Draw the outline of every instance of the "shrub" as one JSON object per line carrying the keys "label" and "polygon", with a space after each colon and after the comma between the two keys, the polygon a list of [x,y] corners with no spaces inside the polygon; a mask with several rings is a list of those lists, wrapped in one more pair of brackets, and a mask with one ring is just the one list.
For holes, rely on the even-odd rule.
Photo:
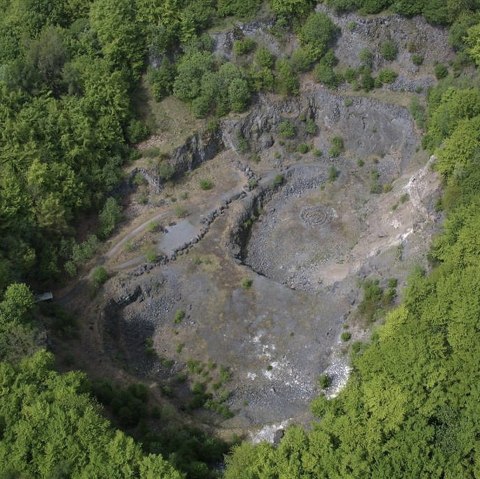
{"label": "shrub", "polygon": [[357,79],[359,75],[359,71],[357,69],[351,68],[347,68],[345,71],[343,76],[348,83],[352,83]]}
{"label": "shrub", "polygon": [[254,91],[274,91],[275,87],[275,77],[273,73],[270,69],[266,68],[262,68],[261,70],[251,72],[251,78]]}
{"label": "shrub", "polygon": [[306,15],[309,12],[313,5],[313,2],[310,0],[270,0],[270,4],[272,9],[274,13],[282,17],[286,18],[298,16],[299,17]]}
{"label": "shrub", "polygon": [[310,14],[300,31],[299,36],[301,43],[311,52],[313,60],[317,60],[325,54],[328,47],[336,35],[337,28],[326,14],[319,12]]}
{"label": "shrub", "polygon": [[448,69],[445,65],[441,64],[437,64],[434,68],[434,72],[437,79],[440,80],[448,76]]}
{"label": "shrub", "polygon": [[274,179],[273,182],[273,186],[279,186],[283,184],[284,182],[284,176],[280,174],[277,174]]}
{"label": "shrub", "polygon": [[245,55],[250,53],[254,50],[256,46],[256,42],[253,39],[249,38],[243,38],[245,39],[235,41],[233,45],[233,52],[237,55]]}
{"label": "shrub", "polygon": [[280,93],[286,95],[297,95],[299,92],[299,79],[290,62],[284,59],[282,59],[277,61],[276,65],[277,69],[277,88]]}
{"label": "shrub", "polygon": [[174,324],[179,324],[183,321],[186,316],[186,314],[184,310],[178,310],[175,312],[174,319]]}
{"label": "shrub", "polygon": [[328,173],[328,179],[330,182],[334,182],[338,177],[340,173],[332,164],[329,168]]}
{"label": "shrub", "polygon": [[299,153],[304,154],[308,153],[309,149],[310,151],[310,146],[307,144],[303,143],[298,145],[297,150]]}
{"label": "shrub", "polygon": [[249,146],[248,140],[239,132],[237,136],[237,142],[238,140],[237,147],[237,148],[240,153],[247,153],[250,147]]}
{"label": "shrub", "polygon": [[200,188],[203,190],[211,190],[214,186],[214,184],[212,180],[210,179],[201,179],[199,183]]}
{"label": "shrub", "polygon": [[388,40],[381,44],[380,48],[380,52],[384,59],[388,61],[392,61],[395,60],[398,54],[398,49],[395,43],[391,40]]}
{"label": "shrub", "polygon": [[410,106],[410,112],[415,120],[419,128],[424,129],[426,125],[426,114],[424,106],[420,102],[415,96],[411,101]]}
{"label": "shrub", "polygon": [[341,340],[344,342],[346,342],[350,340],[351,338],[351,333],[349,332],[343,332],[341,335]]}
{"label": "shrub", "polygon": [[133,184],[138,187],[141,186],[146,185],[147,183],[147,181],[144,176],[140,173],[136,173],[133,178],[132,181]]}
{"label": "shrub", "polygon": [[132,119],[129,124],[127,128],[127,137],[130,144],[136,144],[143,140],[147,138],[149,134],[149,130],[147,126],[140,120]]}
{"label": "shrub", "polygon": [[205,118],[210,112],[213,107],[210,98],[205,95],[201,95],[193,100],[191,105],[193,114],[197,118]]}
{"label": "shrub", "polygon": [[115,227],[121,218],[121,209],[114,197],[109,197],[106,201],[104,206],[102,210],[99,215],[100,225],[99,232],[99,236],[103,238],[107,238],[114,231]]}
{"label": "shrub", "polygon": [[156,251],[153,247],[148,247],[145,251],[145,257],[147,262],[152,263],[156,261],[158,256],[158,255]]}
{"label": "shrub", "polygon": [[153,233],[157,231],[159,229],[160,225],[157,221],[151,221],[147,226],[147,231],[151,233]]}
{"label": "shrub", "polygon": [[243,280],[242,278],[241,284],[242,288],[247,290],[251,288],[253,284],[253,280],[249,278],[244,278]]}
{"label": "shrub", "polygon": [[395,278],[389,278],[387,284],[389,289],[390,288],[397,288],[398,284],[398,280]]}
{"label": "shrub", "polygon": [[319,377],[319,381],[318,382],[321,389],[326,389],[331,385],[332,381],[331,377],[327,374],[323,374]]}
{"label": "shrub", "polygon": [[222,17],[233,15],[241,18],[248,17],[255,14],[261,4],[261,0],[218,0],[217,5],[217,13]]}
{"label": "shrub", "polygon": [[278,128],[278,132],[281,137],[288,139],[294,138],[296,135],[296,129],[294,124],[288,120],[284,120],[279,123]]}
{"label": "shrub", "polygon": [[368,279],[363,284],[363,291],[364,295],[362,301],[359,305],[358,310],[360,314],[364,316],[367,320],[372,321],[376,319],[382,312],[381,308],[383,299],[383,291],[379,284],[379,280],[377,278],[376,280]]}
{"label": "shrub", "polygon": [[379,182],[380,174],[375,170],[371,172],[370,187],[370,193],[374,194],[378,194],[382,192],[382,188]]}
{"label": "shrub", "polygon": [[166,57],[158,68],[148,68],[147,79],[150,85],[152,93],[156,101],[159,101],[173,93],[173,83],[175,79],[176,70],[174,65]]}
{"label": "shrub", "polygon": [[362,351],[363,350],[365,345],[363,342],[359,341],[356,341],[351,344],[351,352],[355,355],[359,355]]}
{"label": "shrub", "polygon": [[259,47],[256,51],[254,55],[254,63],[262,68],[270,69],[274,67],[275,61],[275,57],[268,49],[264,47]]}
{"label": "shrub", "polygon": [[306,133],[313,136],[314,135],[317,133],[317,126],[314,120],[309,118],[308,120],[307,118],[305,125],[305,129]]}
{"label": "shrub", "polygon": [[72,249],[71,260],[76,266],[80,266],[87,261],[92,258],[99,245],[99,241],[96,235],[89,235],[89,237],[83,242],[79,244],[75,244]]}
{"label": "shrub", "polygon": [[367,92],[371,91],[375,86],[375,81],[371,74],[370,70],[366,69],[361,75],[359,85],[361,88]]}
{"label": "shrub", "polygon": [[246,80],[242,78],[234,78],[228,87],[228,96],[231,110],[234,112],[240,112],[244,111],[247,107],[250,100],[251,94],[249,86]]}
{"label": "shrub", "polygon": [[419,66],[423,64],[424,58],[422,55],[418,54],[413,54],[411,58],[412,58],[412,63],[413,61],[414,65]]}
{"label": "shrub", "polygon": [[294,71],[299,72],[304,72],[310,70],[315,60],[314,56],[312,55],[310,51],[304,48],[299,48],[294,51],[290,59],[290,63]]}
{"label": "shrub", "polygon": [[179,62],[177,68],[177,75],[174,82],[173,91],[174,95],[184,101],[192,101],[200,95],[201,91],[201,81],[204,74],[213,70],[214,66],[214,57],[208,52],[191,51],[184,55]]}
{"label": "shrub", "polygon": [[336,136],[332,138],[331,142],[331,146],[329,150],[329,155],[332,157],[338,157],[344,150],[344,143],[343,138],[339,136]]}
{"label": "shrub", "polygon": [[359,54],[359,58],[361,62],[364,66],[371,68],[373,64],[373,54],[369,49],[365,48],[361,50]]}
{"label": "shrub", "polygon": [[159,177],[162,181],[167,181],[171,179],[174,175],[175,171],[174,166],[169,163],[165,161],[162,161],[158,164],[157,169],[157,173]]}
{"label": "shrub", "polygon": [[93,283],[96,288],[97,288],[104,284],[108,279],[109,275],[105,268],[100,266],[94,269],[92,276]]}
{"label": "shrub", "polygon": [[174,209],[174,211],[175,215],[179,218],[183,218],[187,216],[188,214],[188,210],[182,205],[176,205]]}
{"label": "shrub", "polygon": [[397,79],[398,75],[396,72],[390,69],[384,69],[379,72],[378,76],[378,80],[383,84],[390,84],[394,82]]}
{"label": "shrub", "polygon": [[150,337],[145,340],[145,351],[146,355],[151,357],[155,358],[157,357],[157,353],[154,347],[153,338]]}
{"label": "shrub", "polygon": [[314,70],[314,77],[317,82],[322,83],[328,87],[333,89],[337,88],[340,83],[340,78],[335,72],[332,67],[320,61],[316,66]]}

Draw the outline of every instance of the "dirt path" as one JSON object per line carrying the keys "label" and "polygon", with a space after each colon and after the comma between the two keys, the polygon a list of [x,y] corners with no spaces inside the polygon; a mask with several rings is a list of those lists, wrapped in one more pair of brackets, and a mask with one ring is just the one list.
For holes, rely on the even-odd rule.
{"label": "dirt path", "polygon": [[133,239],[145,231],[149,224],[156,221],[163,219],[168,215],[169,211],[163,211],[159,213],[145,221],[143,223],[127,233],[124,237],[113,245],[104,255],[104,257],[110,259],[120,252],[127,242]]}
{"label": "dirt path", "polygon": [[[204,226],[204,219],[212,215],[222,207],[235,201],[245,195],[251,194],[247,189],[243,182],[226,192],[222,192],[212,196],[205,208],[193,212],[173,226],[165,228],[165,232],[161,233],[163,235],[159,240],[156,247],[157,253],[169,256],[173,255],[177,249],[187,244],[191,244],[201,234],[202,230],[209,229]],[[152,222],[164,219],[171,214],[171,208],[158,213],[130,231],[121,239],[114,243],[107,252],[103,256],[104,259],[111,260],[121,252],[123,247],[130,241],[142,234]],[[145,262],[145,256],[141,254],[112,267],[112,271],[120,271],[135,267]],[[259,180],[259,185],[265,185],[273,181],[274,177],[280,173],[276,170],[268,170]]]}

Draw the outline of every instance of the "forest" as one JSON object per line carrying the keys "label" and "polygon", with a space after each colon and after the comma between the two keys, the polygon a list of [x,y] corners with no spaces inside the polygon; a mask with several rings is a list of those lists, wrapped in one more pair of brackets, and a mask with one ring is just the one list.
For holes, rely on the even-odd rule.
{"label": "forest", "polygon": [[[52,352],[47,352],[33,292],[75,275],[80,267],[112,233],[122,214],[116,190],[122,179],[122,167],[137,159],[135,144],[149,135],[149,126],[139,118],[134,95],[141,78],[146,78],[157,99],[172,95],[190,105],[195,117],[215,120],[232,112],[246,111],[258,92],[297,95],[300,74],[312,70],[317,80],[334,89],[345,81],[366,92],[390,80],[388,72],[374,80],[366,63],[358,73],[339,72],[330,46],[338,32],[327,15],[314,12],[315,2],[308,0],[192,0],[0,0],[0,211],[0,477],[145,478],[222,477],[220,470],[211,467],[225,451],[215,443],[207,456],[176,455],[166,447],[149,448],[117,429],[107,420],[86,374],[56,372]],[[430,22],[450,29],[450,41],[458,56],[452,74],[438,72],[439,84],[429,91],[423,147],[438,158],[434,166],[442,176],[445,191],[439,207],[446,215],[443,232],[435,240],[429,256],[432,271],[413,270],[403,302],[387,315],[384,324],[374,331],[370,342],[352,349],[353,372],[346,388],[332,401],[321,395],[310,406],[317,419],[309,430],[290,426],[279,446],[242,442],[226,458],[225,479],[386,477],[444,478],[479,477],[480,381],[478,332],[480,327],[480,195],[480,84],[475,65],[480,66],[480,2],[474,0],[328,0],[324,2],[339,12],[377,13],[385,10],[407,16],[422,15]],[[266,49],[256,49],[252,65],[220,61],[213,55],[210,37],[204,32],[227,17],[251,19],[266,8],[274,17],[277,33],[294,32],[301,46],[288,59],[277,59]],[[92,217],[96,228],[85,237],[77,229],[78,223]],[[234,44],[238,58],[255,48],[245,39]]]}

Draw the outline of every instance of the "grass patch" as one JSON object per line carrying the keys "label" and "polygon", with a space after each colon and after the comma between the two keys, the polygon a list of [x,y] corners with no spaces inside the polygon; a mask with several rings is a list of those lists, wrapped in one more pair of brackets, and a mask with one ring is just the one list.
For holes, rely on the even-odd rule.
{"label": "grass patch", "polygon": [[156,221],[151,221],[147,226],[147,230],[149,233],[153,233],[159,230],[160,224]]}
{"label": "grass patch", "polygon": [[284,176],[280,174],[277,174],[274,179],[273,182],[273,186],[279,186],[283,184],[284,182]]}
{"label": "grass patch", "polygon": [[332,138],[331,142],[331,146],[329,150],[329,154],[330,156],[335,158],[339,156],[344,150],[344,142],[343,138],[339,136],[336,136]]}
{"label": "grass patch", "polygon": [[174,209],[174,211],[175,215],[179,218],[185,218],[189,213],[185,206],[181,205],[176,205]]}
{"label": "grass patch", "polygon": [[328,173],[328,181],[330,182],[334,182],[338,177],[340,173],[340,172],[335,166],[331,165],[329,168]]}
{"label": "grass patch", "polygon": [[147,262],[152,263],[156,261],[158,257],[157,253],[154,247],[148,247],[145,251],[145,257],[147,261]]}
{"label": "grass patch", "polygon": [[214,188],[214,182],[210,179],[201,179],[199,183],[200,188],[205,191],[210,190]]}
{"label": "grass patch", "polygon": [[310,150],[310,146],[307,144],[303,143],[298,145],[297,150],[299,153],[304,154],[308,153]]}
{"label": "grass patch", "polygon": [[281,137],[287,139],[291,139],[295,137],[296,135],[296,130],[295,125],[291,122],[287,120],[283,120],[285,121],[280,122],[278,126],[278,132]]}
{"label": "grass patch", "polygon": [[174,324],[179,324],[185,319],[186,315],[185,311],[183,310],[177,310],[174,316]]}

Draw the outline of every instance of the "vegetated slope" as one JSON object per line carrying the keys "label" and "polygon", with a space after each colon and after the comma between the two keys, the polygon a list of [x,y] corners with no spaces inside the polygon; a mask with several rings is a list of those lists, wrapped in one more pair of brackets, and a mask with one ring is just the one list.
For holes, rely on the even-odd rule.
{"label": "vegetated slope", "polygon": [[[480,471],[478,445],[480,409],[478,384],[480,351],[477,339],[480,315],[479,210],[479,146],[478,85],[476,76],[474,80],[446,80],[430,93],[428,131],[424,142],[434,150],[438,158],[436,167],[445,177],[445,190],[442,205],[447,214],[444,233],[436,240],[431,252],[431,260],[435,267],[427,277],[421,270],[413,271],[402,305],[387,316],[385,324],[374,333],[370,346],[353,348],[353,373],[345,390],[335,399],[328,401],[321,395],[311,406],[319,420],[309,433],[295,426],[288,430],[278,448],[265,444],[256,447],[249,444],[239,446],[230,460],[225,478],[343,478],[347,477],[432,478],[478,477]],[[469,42],[477,46],[477,27],[470,31]],[[478,63],[480,59],[474,48],[473,57]]]}

